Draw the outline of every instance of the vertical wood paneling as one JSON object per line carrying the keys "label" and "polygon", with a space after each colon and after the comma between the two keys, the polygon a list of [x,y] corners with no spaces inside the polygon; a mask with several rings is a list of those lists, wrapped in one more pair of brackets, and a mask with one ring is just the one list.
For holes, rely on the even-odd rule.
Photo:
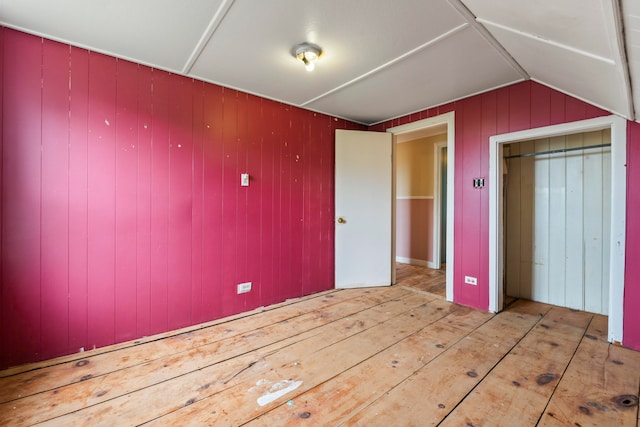
{"label": "vertical wood paneling", "polygon": [[531,128],[531,82],[528,81],[521,84],[509,87],[509,131],[512,132]]}
{"label": "vertical wood paneling", "polygon": [[192,87],[193,136],[191,159],[192,163],[192,179],[191,186],[192,197],[191,216],[192,220],[191,239],[191,319],[192,323],[202,322],[206,319],[203,315],[203,308],[202,291],[203,251],[204,239],[203,235],[204,165],[204,128],[205,124],[204,111],[204,82],[194,81]]}
{"label": "vertical wood paneling", "polygon": [[[284,266],[291,266],[293,259],[291,251],[292,235],[293,230],[292,228],[291,211],[292,199],[291,189],[292,185],[291,160],[292,154],[291,115],[291,107],[287,106],[283,106],[283,113],[279,118],[281,133],[282,136],[279,142],[279,179],[280,205],[281,207],[278,227],[280,231],[280,246],[279,255],[281,258]],[[279,289],[282,294],[289,295],[292,293],[292,273],[290,268],[279,268]]]}
{"label": "vertical wood paneling", "polygon": [[136,337],[151,335],[151,295],[152,291],[151,274],[151,257],[152,249],[151,228],[152,172],[153,116],[153,92],[153,71],[146,67],[139,67],[137,71],[138,80],[137,89],[138,96],[137,113],[138,118],[136,147],[137,146],[136,201],[136,320]]}
{"label": "vertical wood paneling", "polygon": [[224,156],[222,140],[223,124],[223,105],[222,88],[210,85],[204,85],[204,139],[203,154],[204,158],[203,173],[203,192],[204,196],[203,205],[203,280],[202,298],[203,302],[203,317],[208,318],[220,317],[222,311],[222,274],[223,252],[222,192],[223,188],[223,160]]}
{"label": "vertical wood paneling", "polygon": [[[305,207],[304,216],[305,220],[304,260],[305,271],[302,278],[303,294],[308,294],[316,291],[321,275],[321,264],[324,256],[312,256],[314,249],[322,247],[322,232],[321,221],[323,217],[322,206],[323,195],[322,190],[323,173],[322,160],[322,137],[319,133],[322,125],[322,117],[315,113],[308,119],[306,131],[304,136],[309,142],[304,146],[305,172],[304,182],[305,186]],[[332,220],[327,218],[328,222]]]}
{"label": "vertical wood paneling", "polygon": [[[566,285],[565,292],[565,301],[567,307],[578,309],[582,306],[584,301],[583,286],[584,282],[583,271],[584,248],[583,235],[584,222],[583,207],[584,188],[583,183],[583,156],[566,156],[566,196],[565,229],[567,248],[565,278]],[[567,148],[583,146],[583,134],[567,135]]]}
{"label": "vertical wood paneling", "polygon": [[565,114],[565,118],[567,122],[582,120],[586,118],[586,113],[587,111],[585,103],[577,99],[570,97],[565,97],[565,108],[566,110]]}
{"label": "vertical wood paneling", "polygon": [[88,336],[88,218],[88,115],[89,93],[89,53],[85,50],[72,47],[70,51],[69,77],[71,82],[70,89],[69,134],[69,187],[68,191],[69,223],[69,352],[89,347]]}
{"label": "vertical wood paneling", "polygon": [[[549,196],[550,182],[549,156],[533,157],[534,191],[534,204],[532,208],[533,216],[532,220],[533,226],[533,232],[535,244],[532,249],[532,261],[531,269],[532,277],[531,282],[535,284],[532,288],[532,299],[536,301],[549,301],[549,249],[550,245],[555,243],[550,242],[551,238],[549,234],[550,210]],[[549,151],[549,139],[542,139],[534,142],[534,152]]]}
{"label": "vertical wood paneling", "polygon": [[157,333],[168,329],[168,255],[170,208],[170,121],[169,112],[170,74],[162,71],[153,70],[152,97],[152,122],[151,159],[151,249],[150,258],[151,270],[150,319],[151,333]]}
{"label": "vertical wood paneling", "polygon": [[[489,137],[497,133],[497,95],[494,91],[481,96],[481,138],[482,144],[480,144],[481,153],[480,164],[480,177],[484,177],[486,185],[480,192],[479,226],[480,234],[479,248],[489,247],[489,187],[490,183],[488,178],[489,162]],[[489,281],[489,264],[480,260],[478,277],[481,283],[487,287],[479,290],[479,303],[483,306],[488,306],[489,302],[489,295],[488,291]]]}
{"label": "vertical wood paneling", "polygon": [[[242,254],[248,260],[258,244],[260,275],[257,290],[261,305],[281,300],[290,291],[298,294],[326,289],[333,285],[333,131],[338,127],[363,128],[354,124],[260,99],[259,154],[247,133],[241,141],[249,170],[259,163],[260,187],[253,181],[243,205],[246,214],[239,212],[239,162],[236,144],[238,108],[252,111],[252,105],[223,106],[222,88],[204,83],[202,99],[202,155],[198,146],[198,109],[193,84],[189,86],[191,112],[185,116],[192,142],[188,157],[173,157],[171,134],[179,120],[169,111],[182,102],[173,103],[170,87],[171,74],[141,66],[137,69],[137,130],[130,135],[136,148],[136,171],[131,171],[130,158],[119,153],[121,114],[120,79],[132,80],[127,71],[115,73],[116,60],[71,47],[70,52],[70,105],[63,115],[68,119],[68,191],[62,197],[68,207],[68,351],[109,343],[129,333],[130,318],[115,321],[128,290],[115,282],[132,270],[124,253],[135,259],[136,337],[167,330],[171,321],[181,325],[188,313],[190,323],[236,312],[255,305],[255,295],[238,298],[234,290],[240,274],[255,275],[249,263],[237,262]],[[42,39],[3,28],[2,182],[2,243],[0,344],[11,352],[0,352],[0,366],[41,359],[42,320],[48,315],[49,297],[41,298],[41,230],[40,213],[49,194],[41,194],[43,111],[41,84],[43,61]],[[463,172],[456,179],[456,207],[480,214],[455,214],[456,243],[470,243],[472,249],[455,251],[456,301],[486,309],[487,289],[481,279],[478,287],[461,286],[463,275],[485,275],[488,258],[486,244],[486,197],[471,188],[469,177],[488,175],[486,136],[489,122],[495,122],[497,133],[607,114],[531,81],[495,91],[495,106],[478,97],[444,105],[402,118],[403,122],[456,110],[456,160]],[[184,270],[190,276],[187,291],[169,284],[169,240],[188,241],[188,265],[174,265],[173,276]],[[119,191],[128,175],[135,190],[135,248],[121,253],[122,230],[130,229],[121,204],[132,199]],[[187,175],[189,179],[189,233],[170,234],[170,221],[185,215],[179,206],[174,206],[174,189],[184,191]],[[633,330],[634,311],[628,308],[625,315],[625,343],[640,342],[640,330]],[[238,246],[236,221],[239,213],[244,216],[245,246]],[[179,296],[175,312],[169,316],[168,290]],[[640,298],[627,283],[625,305]],[[254,190],[259,201],[259,227],[249,213],[255,211]],[[302,165],[292,165],[292,153],[302,151]],[[197,189],[198,164],[202,165],[202,189]],[[287,261],[302,264],[299,271],[291,272]],[[248,116],[245,127],[253,133],[253,117]],[[636,236],[634,222],[630,219],[628,236]],[[549,95],[549,123],[545,123],[547,91]],[[393,120],[377,126],[381,131],[400,120]],[[224,89],[225,102],[236,92]],[[628,238],[628,256],[634,249],[632,239]],[[200,269],[197,259],[197,246],[202,249]],[[634,194],[630,185],[629,206],[633,206]],[[630,142],[630,158],[637,153]],[[176,163],[190,171],[176,171]],[[287,139],[292,145],[287,149],[282,145]],[[55,219],[47,217],[42,226]],[[294,222],[302,214],[301,225]]]}
{"label": "vertical wood paneling", "polygon": [[245,294],[245,307],[254,307],[260,305],[262,291],[264,286],[261,275],[264,264],[261,254],[261,247],[262,241],[265,237],[261,219],[262,211],[261,193],[264,185],[261,167],[262,145],[261,133],[262,129],[262,103],[260,98],[253,96],[248,96],[247,100],[246,117],[247,160],[246,167],[246,172],[250,174],[250,186],[245,190],[247,195],[247,207],[246,211],[248,228],[247,229],[246,252],[246,277],[253,282],[252,292]]}
{"label": "vertical wood paneling", "polygon": [[[488,206],[484,199],[469,189],[471,171],[481,176],[488,176],[488,164],[485,160],[488,149],[487,137],[479,128],[486,126],[487,120],[495,121],[497,134],[527,129],[533,126],[542,126],[564,122],[567,115],[567,105],[569,105],[569,117],[591,118],[607,114],[598,108],[579,108],[580,103],[568,102],[569,97],[556,91],[544,87],[534,82],[525,82],[496,90],[495,118],[491,117],[495,107],[490,103],[482,106],[480,116],[484,119],[478,120],[470,119],[467,109],[473,106],[473,97],[452,104],[456,114],[456,166],[456,206],[454,230],[456,248],[454,256],[454,297],[457,302],[485,309],[488,303],[488,288],[484,288],[480,277],[478,287],[464,285],[464,276],[478,273],[484,277],[488,264],[488,239],[484,238],[488,229],[488,223],[482,219],[479,224],[477,218],[487,214]],[[479,247],[475,247],[474,239],[477,239]],[[470,212],[478,213],[473,216]],[[488,114],[490,118],[484,118]]]}
{"label": "vertical wood paneling", "polygon": [[306,160],[303,153],[303,148],[305,141],[304,136],[305,118],[308,114],[300,110],[292,108],[291,111],[290,128],[291,132],[291,157],[290,161],[291,169],[291,204],[290,215],[291,243],[288,252],[292,255],[291,264],[291,281],[289,297],[293,297],[301,294],[302,290],[303,241],[304,237],[304,220],[303,215],[304,199],[306,195],[304,191],[304,182],[303,169]]}
{"label": "vertical wood paneling", "polygon": [[640,350],[640,309],[640,283],[637,279],[640,275],[640,229],[640,215],[636,215],[640,210],[640,123],[634,122],[627,122],[627,174],[626,239],[625,284],[623,345]]}
{"label": "vertical wood paneling", "polygon": [[35,40],[25,34],[5,30],[3,66],[3,138],[2,239],[2,305],[0,310],[2,318],[2,348],[10,350],[0,352],[4,364],[11,364],[41,358],[41,313],[38,307],[41,295],[40,271],[41,155],[42,109],[41,88],[42,44],[40,39]]}
{"label": "vertical wood paneling", "polygon": [[282,199],[282,156],[281,152],[285,137],[283,124],[287,118],[287,113],[282,104],[277,103],[271,117],[272,123],[272,138],[270,142],[270,148],[273,152],[273,191],[271,200],[272,212],[272,231],[271,248],[270,250],[273,254],[272,288],[273,292],[272,299],[275,299],[278,294],[283,292],[283,279],[281,275],[282,269],[278,261],[282,254],[281,252],[283,244],[282,215],[285,205]]}
{"label": "vertical wood paneling", "polygon": [[555,124],[564,123],[569,121],[565,119],[566,113],[565,103],[566,103],[567,96],[556,91],[551,90],[551,94],[550,99],[551,104],[550,109],[550,124]]}
{"label": "vertical wood paneling", "polygon": [[[583,209],[584,213],[584,243],[585,247],[584,272],[584,280],[585,294],[584,309],[593,312],[606,314],[608,307],[602,303],[603,284],[609,281],[603,282],[603,258],[608,258],[609,252],[608,248],[609,242],[603,240],[604,228],[610,228],[610,223],[603,223],[604,211],[610,211],[610,188],[603,187],[604,155],[605,151],[609,153],[610,149],[597,148],[584,151],[584,171],[583,184],[585,189]],[[584,135],[584,146],[603,144],[603,132],[592,132]],[[606,286],[607,292],[610,287]]]}
{"label": "vertical wood paneling", "polygon": [[509,100],[510,98],[510,87],[506,87],[496,90],[497,105],[496,106],[496,130],[497,134],[501,134],[509,132],[510,106]]}
{"label": "vertical wood paneling", "polygon": [[[607,313],[609,281],[609,242],[604,237],[609,227],[610,195],[610,158],[609,149],[599,149],[508,159],[508,179],[505,206],[507,219],[506,238],[506,264],[509,295],[603,314]],[[509,146],[509,154],[541,152],[568,147],[581,147],[585,145],[597,145],[610,142],[608,130],[522,142]]]}
{"label": "vertical wood paneling", "polygon": [[260,278],[260,294],[263,301],[270,303],[275,300],[274,264],[277,257],[273,249],[277,234],[275,227],[274,212],[275,206],[274,202],[276,186],[275,162],[276,158],[274,148],[276,144],[273,127],[275,122],[273,118],[274,101],[263,100],[260,117],[260,127],[263,131],[261,137],[261,163],[260,167],[261,175],[261,185],[260,202],[262,207],[261,216],[261,230],[260,251],[262,255],[262,262]]}
{"label": "vertical wood paneling", "polygon": [[88,269],[88,337],[90,346],[102,346],[114,342],[115,303],[114,298],[115,270],[115,179],[116,77],[116,59],[99,54],[89,53],[89,77],[88,136]]}
{"label": "vertical wood paneling", "polygon": [[[534,165],[533,158],[521,158],[520,162],[521,166],[520,190],[522,194],[529,195],[525,198],[521,198],[518,209],[520,213],[520,224],[521,230],[520,235],[519,282],[519,296],[529,299],[532,299],[533,248],[531,243],[534,235],[533,201],[535,184]],[[528,141],[521,144],[521,152],[525,153],[534,151],[534,145],[532,141]]]}
{"label": "vertical wood paneling", "polygon": [[[478,96],[462,101],[461,135],[464,142],[460,147],[456,146],[456,165],[460,165],[455,178],[456,182],[455,203],[457,207],[455,214],[455,228],[454,235],[457,258],[464,267],[453,270],[456,277],[454,285],[454,294],[460,295],[462,304],[472,304],[480,301],[488,291],[488,278],[479,277],[481,260],[478,255],[481,251],[481,243],[479,230],[481,226],[481,218],[476,207],[481,205],[482,192],[489,189],[477,189],[472,186],[473,178],[489,175],[484,173],[481,158],[482,145],[476,142],[481,140],[482,120],[482,110],[481,97]],[[464,282],[464,275],[478,278],[478,286],[469,285]]]}
{"label": "vertical wood paneling", "polygon": [[[565,216],[557,213],[566,212],[566,164],[564,155],[558,154],[549,156],[549,207],[550,211],[549,220],[549,235],[554,237],[554,243],[549,246],[549,269],[548,273],[549,303],[561,306],[565,306],[565,277],[567,252],[573,248],[567,248],[565,231]],[[566,136],[550,138],[550,149],[566,149]]]}
{"label": "vertical wood paneling", "polygon": [[136,336],[137,308],[136,276],[137,272],[136,245],[137,191],[137,157],[139,147],[136,142],[138,135],[138,101],[137,90],[138,66],[125,61],[117,61],[117,72],[115,138],[116,147],[115,160],[115,296],[115,340],[120,341],[130,340]]}
{"label": "vertical wood paneling", "polygon": [[41,323],[42,337],[42,357],[48,358],[65,354],[68,348],[69,309],[68,305],[69,283],[69,203],[68,195],[69,172],[69,46],[45,40],[43,44],[42,71],[42,164],[41,235],[41,299],[47,302],[47,309],[42,311]]}
{"label": "vertical wood paneling", "polygon": [[237,226],[235,239],[236,245],[234,281],[229,286],[237,296],[234,297],[235,305],[244,309],[248,306],[248,300],[249,296],[245,294],[237,295],[237,284],[252,281],[248,275],[247,270],[248,261],[247,257],[248,249],[248,230],[249,222],[253,219],[248,216],[249,191],[252,187],[243,187],[240,182],[242,173],[248,173],[248,152],[247,129],[247,94],[236,92],[236,133],[235,131],[236,142],[235,146],[237,151],[236,172],[235,179],[230,183],[237,195],[236,210]]}
{"label": "vertical wood paneling", "polygon": [[[0,289],[0,344],[12,351],[0,353],[0,367],[157,333],[333,287],[333,131],[337,128],[363,128],[362,126],[79,49],[47,41],[18,32],[2,28],[2,201],[2,283]],[[251,281],[255,286],[250,294],[236,295],[237,282]],[[242,171],[252,176],[249,188],[239,186]]]}
{"label": "vertical wood paneling", "polygon": [[[506,190],[504,194],[505,199],[504,212],[504,235],[506,236],[504,240],[504,251],[506,255],[507,262],[505,262],[505,279],[506,295],[519,295],[520,291],[519,285],[520,285],[521,234],[523,229],[521,225],[521,219],[519,205],[516,201],[521,193],[520,189],[521,185],[521,158],[514,158],[506,161],[506,173],[504,183]],[[520,144],[511,144],[504,148],[505,155],[511,155],[520,154]],[[514,203],[515,209],[508,203]],[[514,260],[514,262],[508,262],[508,260]]]}
{"label": "vertical wood paneling", "polygon": [[551,113],[551,89],[540,85],[532,86],[531,95],[531,127],[534,128],[545,126],[550,123]]}
{"label": "vertical wood paneling", "polygon": [[222,211],[222,234],[223,244],[221,256],[223,260],[222,267],[222,315],[232,314],[234,301],[239,298],[236,293],[236,258],[238,250],[237,234],[238,224],[238,189],[240,176],[238,170],[237,127],[237,91],[223,89],[223,112],[224,116],[222,140],[223,144]]}
{"label": "vertical wood paneling", "polygon": [[191,318],[191,275],[192,202],[192,170],[193,137],[192,108],[193,80],[173,75],[169,79],[169,105],[170,141],[169,150],[170,156],[169,211],[167,284],[168,308],[168,329],[176,329],[190,324]]}

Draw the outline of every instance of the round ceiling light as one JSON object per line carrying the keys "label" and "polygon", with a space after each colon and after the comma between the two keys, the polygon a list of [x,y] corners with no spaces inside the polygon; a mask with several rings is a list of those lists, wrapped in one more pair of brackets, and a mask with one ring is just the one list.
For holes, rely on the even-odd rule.
{"label": "round ceiling light", "polygon": [[307,43],[302,43],[302,44],[295,46],[293,50],[294,56],[303,63],[307,71],[311,71],[315,68],[315,64],[321,55],[323,50],[318,46],[313,44]]}

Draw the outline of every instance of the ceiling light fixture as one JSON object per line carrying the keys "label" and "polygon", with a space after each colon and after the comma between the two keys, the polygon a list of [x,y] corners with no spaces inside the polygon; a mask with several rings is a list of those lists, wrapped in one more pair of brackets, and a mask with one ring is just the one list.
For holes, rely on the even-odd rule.
{"label": "ceiling light fixture", "polygon": [[293,50],[294,56],[303,63],[307,71],[311,71],[315,68],[315,64],[322,53],[322,50],[319,46],[308,43],[302,43],[302,44],[295,46]]}

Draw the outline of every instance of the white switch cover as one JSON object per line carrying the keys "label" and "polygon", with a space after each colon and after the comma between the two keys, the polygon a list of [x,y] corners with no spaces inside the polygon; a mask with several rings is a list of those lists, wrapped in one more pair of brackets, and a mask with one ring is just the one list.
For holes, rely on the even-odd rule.
{"label": "white switch cover", "polygon": [[239,294],[246,293],[251,291],[252,283],[253,282],[244,282],[246,283],[241,283],[237,285],[237,294]]}
{"label": "white switch cover", "polygon": [[241,186],[249,186],[249,175],[248,173],[245,173],[241,174]]}

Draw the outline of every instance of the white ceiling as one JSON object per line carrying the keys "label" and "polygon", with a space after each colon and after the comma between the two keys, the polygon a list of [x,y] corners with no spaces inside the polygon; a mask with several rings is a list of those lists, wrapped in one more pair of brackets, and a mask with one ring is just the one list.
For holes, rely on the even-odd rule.
{"label": "white ceiling", "polygon": [[[634,106],[640,108],[640,0],[627,0],[297,0],[0,0],[0,21],[2,25],[287,103],[366,124],[373,124],[530,78],[629,119],[635,119]],[[293,46],[304,41],[318,44],[325,51],[315,70],[310,73],[290,54]]]}

